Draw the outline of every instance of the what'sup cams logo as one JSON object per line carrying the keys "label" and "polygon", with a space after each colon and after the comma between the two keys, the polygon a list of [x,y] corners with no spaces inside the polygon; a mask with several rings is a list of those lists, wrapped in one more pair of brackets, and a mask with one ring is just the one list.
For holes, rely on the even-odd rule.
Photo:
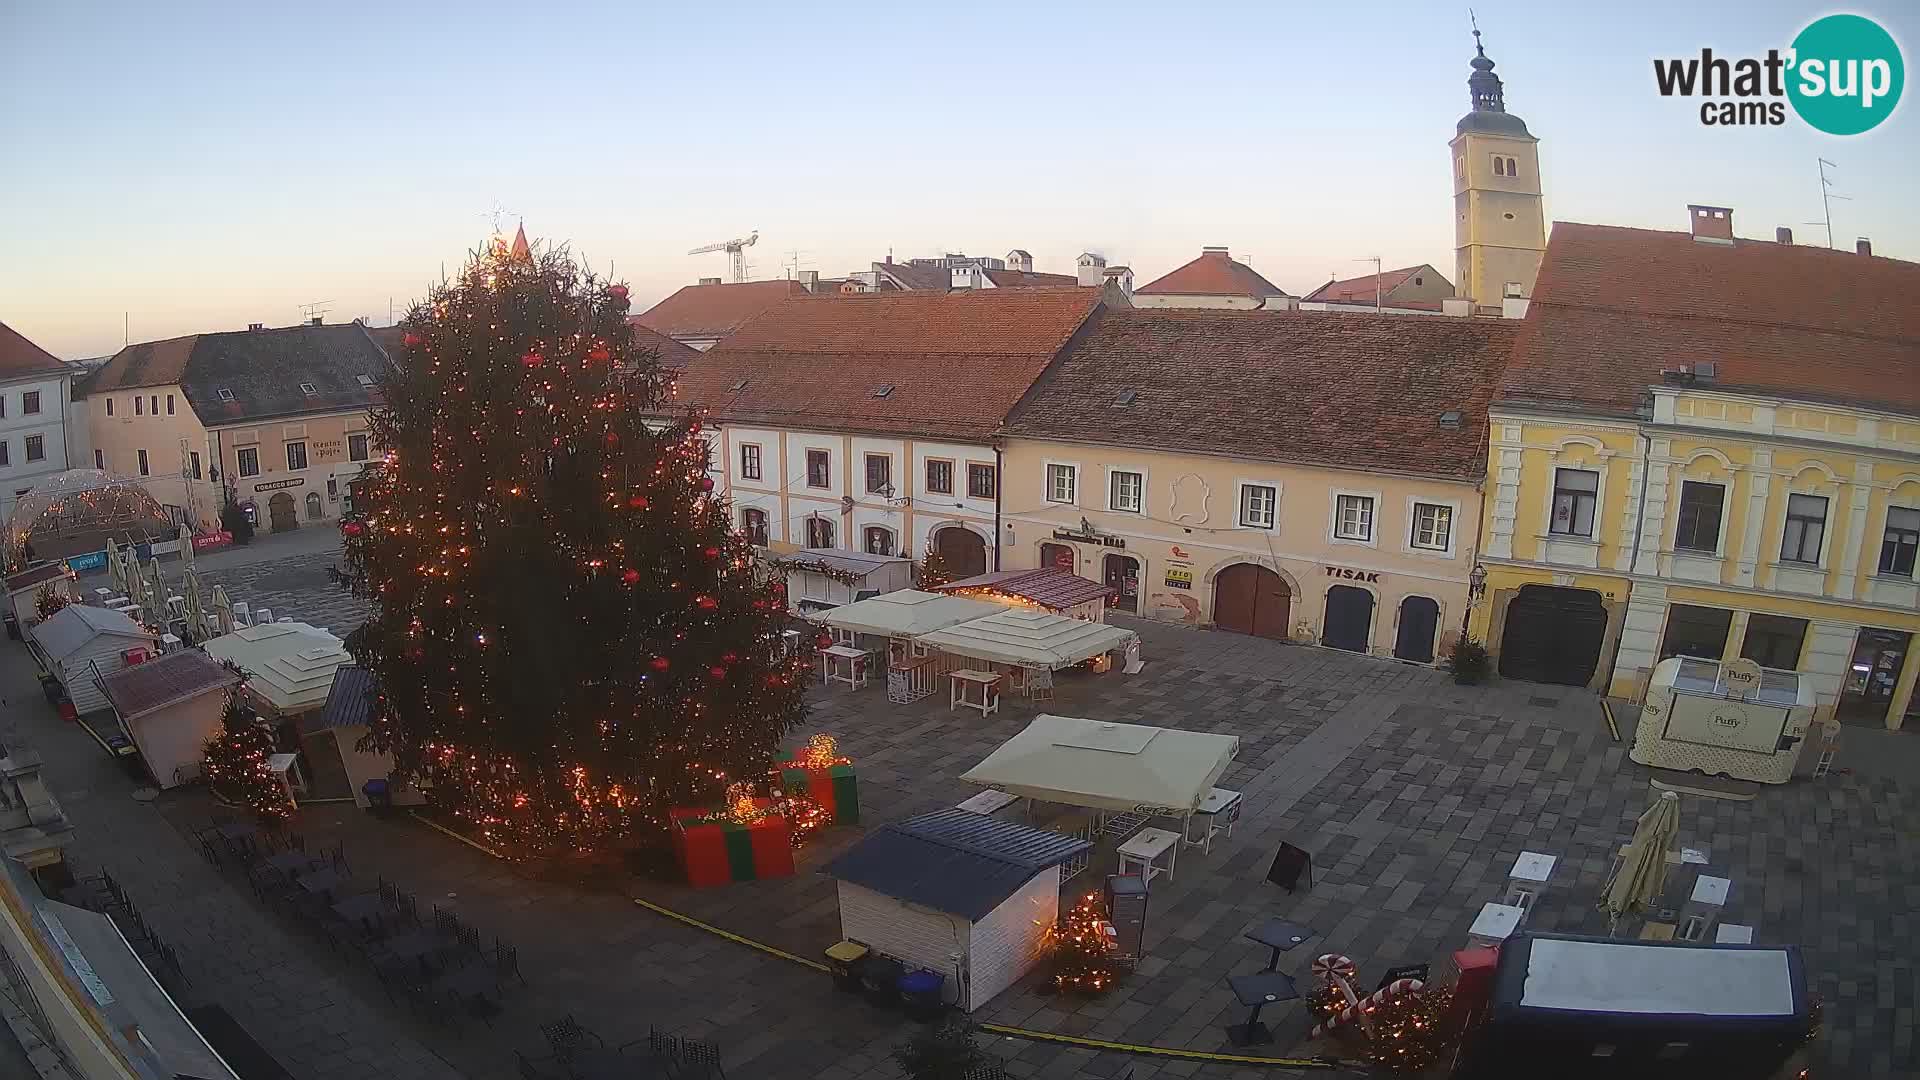
{"label": "what'sup cams logo", "polygon": [[1703,47],[1699,56],[1653,60],[1656,85],[1662,97],[1704,98],[1698,109],[1703,126],[1783,125],[1788,107],[1813,128],[1831,135],[1858,135],[1883,123],[1898,106],[1904,84],[1904,63],[1896,41],[1878,22],[1855,14],[1835,14],[1818,19],[1800,31],[1787,50],[1770,49],[1764,57],[1729,59]]}

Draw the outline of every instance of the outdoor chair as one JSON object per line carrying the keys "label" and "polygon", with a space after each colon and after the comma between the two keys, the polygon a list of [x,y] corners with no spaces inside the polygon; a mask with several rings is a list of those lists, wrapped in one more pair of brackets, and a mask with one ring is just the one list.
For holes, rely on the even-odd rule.
{"label": "outdoor chair", "polygon": [[518,980],[522,986],[528,985],[518,965],[517,946],[506,944],[496,937],[492,966],[496,978],[503,981],[510,976]]}
{"label": "outdoor chair", "polygon": [[572,1014],[567,1014],[561,1020],[541,1025],[541,1031],[556,1060],[564,1064],[578,1051],[586,1048],[605,1049],[605,1043],[597,1034],[579,1025]]}
{"label": "outdoor chair", "polygon": [[484,956],[477,929],[471,926],[462,925],[457,928],[456,935],[456,940],[463,953],[470,951],[473,957],[480,958]]}
{"label": "outdoor chair", "polygon": [[297,851],[304,854],[306,850],[306,839],[302,833],[289,833],[285,842],[287,851]]}
{"label": "outdoor chair", "polygon": [[217,866],[221,865],[223,861],[220,850],[215,841],[215,837],[207,831],[196,831],[194,835],[203,856],[210,864]]}
{"label": "outdoor chair", "polygon": [[686,1080],[725,1080],[725,1074],[721,1064],[719,1048],[714,1044],[682,1036],[666,1035],[655,1028],[650,1030],[647,1041],[651,1055],[668,1063],[669,1076]]}
{"label": "outdoor chair", "polygon": [[395,905],[397,913],[399,919],[410,925],[417,925],[419,921],[415,894],[408,892],[400,892]]}
{"label": "outdoor chair", "polygon": [[322,849],[322,855],[335,871],[344,876],[349,876],[351,871],[344,854],[344,841],[336,843],[331,849]]}
{"label": "outdoor chair", "polygon": [[446,910],[435,904],[433,908],[433,922],[436,935],[451,940],[458,940],[462,927],[459,919],[453,912]]}
{"label": "outdoor chair", "polygon": [[378,891],[384,906],[397,909],[399,893],[396,885],[386,880],[383,875],[378,877]]}

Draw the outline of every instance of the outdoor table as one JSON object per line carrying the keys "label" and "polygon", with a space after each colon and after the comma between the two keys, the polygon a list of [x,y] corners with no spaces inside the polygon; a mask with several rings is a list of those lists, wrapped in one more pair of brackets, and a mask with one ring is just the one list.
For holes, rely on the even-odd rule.
{"label": "outdoor table", "polygon": [[1751,925],[1722,923],[1716,927],[1716,933],[1715,942],[1722,943],[1751,944],[1753,939],[1753,929]]}
{"label": "outdoor table", "polygon": [[[865,686],[868,675],[868,655],[865,651],[842,644],[837,644],[819,651],[824,660],[822,665],[823,685],[835,681],[845,682],[850,688],[857,689]],[[845,673],[841,673],[842,662],[845,666]]]}
{"label": "outdoor table", "polygon": [[498,997],[499,991],[498,982],[492,970],[481,964],[470,964],[440,976],[433,981],[432,986],[436,991],[453,996],[464,1002],[472,999]]}
{"label": "outdoor table", "polygon": [[[1164,873],[1172,880],[1181,834],[1159,828],[1145,828],[1116,850],[1119,857],[1118,872],[1122,876],[1137,873],[1149,884],[1155,874]],[[1163,867],[1157,862],[1163,855],[1167,860]]]}
{"label": "outdoor table", "polygon": [[1503,943],[1518,927],[1525,913],[1522,907],[1487,902],[1469,929],[1469,946],[1496,947]]}
{"label": "outdoor table", "polygon": [[640,1057],[624,1055],[615,1050],[594,1047],[577,1049],[563,1065],[575,1080],[654,1080],[666,1077],[665,1063],[652,1056]]}
{"label": "outdoor table", "polygon": [[1273,1042],[1273,1036],[1268,1026],[1258,1020],[1260,1012],[1264,1005],[1297,999],[1299,995],[1292,977],[1275,971],[1253,973],[1227,976],[1227,981],[1240,1004],[1248,1006],[1252,1009],[1245,1024],[1229,1025],[1226,1030],[1232,1044],[1239,1046]]}
{"label": "outdoor table", "polygon": [[338,917],[347,922],[362,925],[379,920],[383,915],[383,903],[378,893],[361,893],[344,899],[332,905],[332,910]]}
{"label": "outdoor table", "polygon": [[244,857],[251,854],[255,849],[258,828],[255,824],[235,822],[216,826],[213,831],[223,841],[229,852],[237,857]]}
{"label": "outdoor table", "polygon": [[1524,850],[1510,869],[1506,904],[1528,909],[1546,885],[1557,862],[1557,856]]}
{"label": "outdoor table", "polygon": [[423,970],[426,966],[426,958],[446,948],[446,943],[430,930],[419,930],[389,938],[381,944],[381,952],[388,958],[404,960],[420,960]]}
{"label": "outdoor table", "polygon": [[[948,672],[950,683],[950,712],[959,706],[978,710],[984,717],[998,712],[1000,705],[997,685],[1001,677],[997,672],[972,669],[961,669]],[[967,690],[968,686],[979,686],[981,690],[980,701],[971,700]]]}
{"label": "outdoor table", "polygon": [[309,869],[314,861],[307,853],[299,851],[287,851],[262,860],[263,865],[283,874],[294,875]]}
{"label": "outdoor table", "polygon": [[1018,800],[1018,796],[994,789],[988,789],[970,797],[957,804],[957,808],[981,815],[990,815]]}
{"label": "outdoor table", "polygon": [[1193,838],[1190,826],[1185,841],[1191,846],[1201,847],[1209,853],[1212,839],[1217,832],[1225,831],[1230,837],[1240,814],[1242,793],[1214,786],[1200,802],[1189,819],[1202,818],[1205,829],[1198,839]]}
{"label": "outdoor table", "polygon": [[1269,965],[1265,970],[1271,972],[1276,970],[1282,952],[1290,951],[1313,935],[1313,929],[1278,918],[1269,918],[1242,936],[1247,939],[1267,946],[1272,950]]}
{"label": "outdoor table", "polygon": [[340,874],[330,868],[317,870],[299,875],[296,879],[301,888],[308,892],[331,900],[331,894],[344,880]]}

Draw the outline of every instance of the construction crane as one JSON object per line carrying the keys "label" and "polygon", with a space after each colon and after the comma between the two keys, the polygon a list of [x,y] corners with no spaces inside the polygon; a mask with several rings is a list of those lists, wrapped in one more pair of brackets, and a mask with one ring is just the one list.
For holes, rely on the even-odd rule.
{"label": "construction crane", "polygon": [[710,244],[693,249],[687,254],[694,255],[725,251],[731,257],[731,280],[736,283],[746,282],[746,272],[745,249],[752,246],[757,242],[758,234],[756,229],[748,237]]}

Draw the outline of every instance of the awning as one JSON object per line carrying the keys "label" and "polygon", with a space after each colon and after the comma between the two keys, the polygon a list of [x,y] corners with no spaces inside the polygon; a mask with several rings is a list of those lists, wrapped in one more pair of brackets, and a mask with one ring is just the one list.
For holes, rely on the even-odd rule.
{"label": "awning", "polygon": [[1098,721],[1044,713],[960,778],[964,781],[1043,801],[1112,811],[1125,811],[1148,807],[1183,813],[1193,810],[1223,776],[1240,746],[1237,736]]}
{"label": "awning", "polygon": [[938,591],[968,596],[975,590],[984,590],[1018,597],[1055,610],[1059,610],[1111,596],[1117,590],[1058,567],[1044,567],[1033,569],[999,571],[955,581],[936,587]]}
{"label": "awning", "polygon": [[1007,610],[1005,606],[994,602],[913,590],[903,590],[836,607],[819,615],[817,621],[839,630],[892,637],[911,638]]}
{"label": "awning", "polygon": [[1068,667],[1111,650],[1121,649],[1138,637],[1133,631],[1028,609],[1005,609],[997,613],[920,636],[920,643],[952,654],[1025,667],[1056,669]]}

